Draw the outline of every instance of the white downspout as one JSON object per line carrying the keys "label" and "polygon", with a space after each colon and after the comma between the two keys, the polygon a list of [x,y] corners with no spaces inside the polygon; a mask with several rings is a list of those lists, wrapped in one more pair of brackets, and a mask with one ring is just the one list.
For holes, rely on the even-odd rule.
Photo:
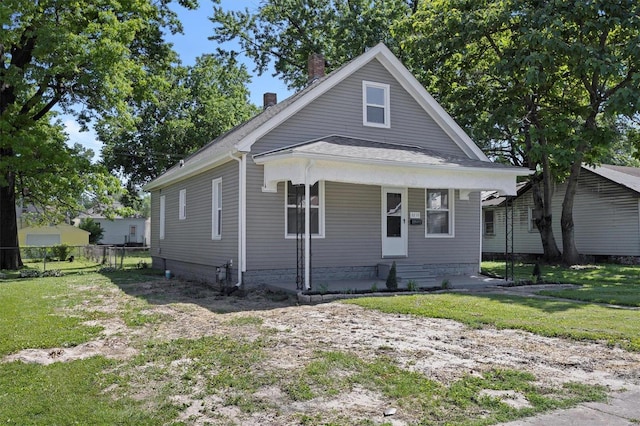
{"label": "white downspout", "polygon": [[310,227],[310,186],[308,173],[313,164],[313,161],[310,161],[307,166],[305,170],[305,260],[304,258],[305,266],[305,289],[308,290],[310,289],[310,241],[311,236]]}
{"label": "white downspout", "polygon": [[244,241],[246,241],[245,225],[246,221],[246,178],[246,154],[242,153],[239,158],[230,153],[230,158],[238,162],[238,171],[239,175],[238,180],[238,192],[239,196],[238,205],[238,263],[237,267],[238,273],[238,281],[235,285],[236,287],[240,287],[242,283],[242,275],[245,270],[246,272],[245,261],[245,248]]}

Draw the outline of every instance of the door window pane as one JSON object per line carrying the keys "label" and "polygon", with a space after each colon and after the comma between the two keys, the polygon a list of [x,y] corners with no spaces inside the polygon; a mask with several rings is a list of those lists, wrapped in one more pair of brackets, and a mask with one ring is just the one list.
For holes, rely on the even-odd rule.
{"label": "door window pane", "polygon": [[401,231],[402,201],[402,193],[394,193],[388,192],[386,196],[387,208],[386,206],[387,216],[387,237],[401,237],[402,235]]}

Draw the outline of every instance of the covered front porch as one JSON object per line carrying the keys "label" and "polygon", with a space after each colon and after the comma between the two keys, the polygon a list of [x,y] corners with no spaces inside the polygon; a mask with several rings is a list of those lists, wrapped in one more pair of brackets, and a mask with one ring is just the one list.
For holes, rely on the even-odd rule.
{"label": "covered front porch", "polygon": [[[290,239],[293,228],[299,241],[298,254],[302,273],[298,276],[299,290],[307,291],[342,281],[333,276],[325,281],[311,274],[312,269],[332,266],[330,260],[324,263],[312,259],[317,248],[323,250],[326,258],[344,266],[356,265],[365,266],[398,259],[402,263],[430,267],[437,263],[466,263],[466,269],[457,274],[462,275],[479,269],[480,238],[480,213],[479,192],[490,188],[505,194],[515,193],[516,176],[528,174],[529,170],[463,157],[446,156],[422,147],[385,143],[334,135],[280,149],[253,155],[254,163],[263,166],[263,192],[277,192],[279,184],[285,181],[286,215],[289,219],[285,227]],[[324,182],[332,183],[332,190],[352,191],[353,197],[334,201],[327,214],[332,220],[333,228],[328,228],[325,236],[323,222],[313,215],[322,215],[323,203],[316,209],[324,191]],[[385,282],[368,281],[349,281],[359,287],[383,287]],[[344,251],[345,246],[353,246],[352,241],[367,241],[359,253]],[[344,185],[361,188],[368,194],[367,198]],[[300,228],[289,226],[292,220],[301,222]],[[291,195],[295,188],[300,188],[301,197]],[[339,210],[342,223],[335,222]],[[371,215],[373,207],[377,210],[377,218]],[[384,276],[373,274],[380,281]],[[333,192],[327,190],[329,199]],[[361,255],[368,252],[366,259]]]}

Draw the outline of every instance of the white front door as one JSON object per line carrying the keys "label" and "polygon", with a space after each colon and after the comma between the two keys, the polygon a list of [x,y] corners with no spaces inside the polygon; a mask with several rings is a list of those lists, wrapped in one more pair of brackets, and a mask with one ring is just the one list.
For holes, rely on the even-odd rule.
{"label": "white front door", "polygon": [[407,256],[407,188],[386,188],[382,187],[382,257],[396,257]]}

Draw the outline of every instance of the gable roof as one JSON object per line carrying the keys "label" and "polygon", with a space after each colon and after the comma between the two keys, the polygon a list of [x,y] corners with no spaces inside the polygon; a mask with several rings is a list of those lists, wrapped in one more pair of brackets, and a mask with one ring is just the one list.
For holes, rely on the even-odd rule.
{"label": "gable roof", "polygon": [[251,119],[231,129],[185,159],[146,185],[143,189],[150,191],[190,177],[229,161],[236,154],[250,152],[252,145],[260,138],[371,61],[377,59],[401,85],[460,148],[469,158],[482,161],[489,162],[488,158],[444,109],[437,102],[384,44],[380,43],[366,52],[326,76],[316,80],[304,89],[296,93],[285,100],[268,108]]}
{"label": "gable roof", "polygon": [[602,164],[602,165],[598,167],[586,166],[582,167],[600,176],[640,194],[640,168]]}
{"label": "gable roof", "polygon": [[[582,168],[600,176],[637,193],[640,194],[640,168],[602,164],[596,167],[583,165]],[[505,197],[500,195],[495,191],[486,191],[482,193],[482,207],[493,207],[501,205],[505,201]],[[531,186],[530,181],[517,183],[517,196],[521,195],[530,189]]]}

